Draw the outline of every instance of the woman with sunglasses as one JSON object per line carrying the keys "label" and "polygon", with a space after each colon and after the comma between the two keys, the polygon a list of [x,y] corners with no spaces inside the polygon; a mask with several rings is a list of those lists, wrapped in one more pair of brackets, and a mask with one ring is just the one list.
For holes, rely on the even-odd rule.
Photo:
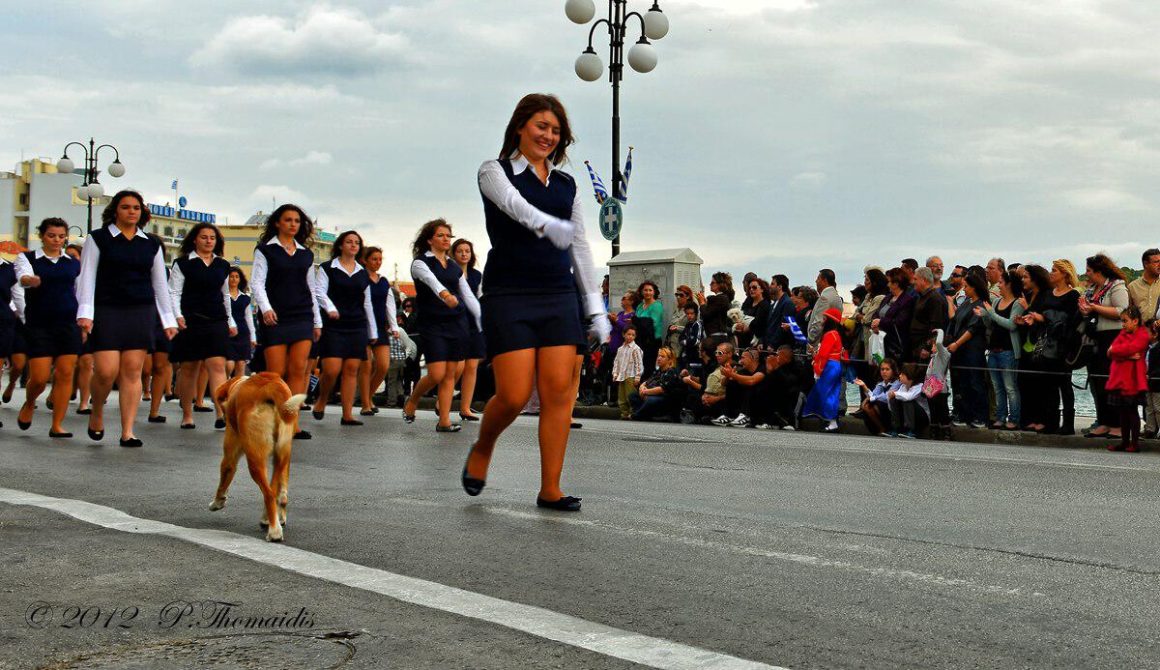
{"label": "woman with sunglasses", "polygon": [[766,332],[770,307],[769,290],[769,285],[761,278],[754,276],[746,282],[746,298],[741,307],[743,314],[751,319],[747,322],[742,322],[734,325],[734,333],[737,338],[739,349],[745,349],[755,342],[759,343],[760,339],[755,339],[755,334],[762,334]]}

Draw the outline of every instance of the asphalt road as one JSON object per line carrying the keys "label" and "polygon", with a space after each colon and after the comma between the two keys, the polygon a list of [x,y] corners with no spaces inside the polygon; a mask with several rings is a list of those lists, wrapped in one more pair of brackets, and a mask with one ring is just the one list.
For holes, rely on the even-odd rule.
{"label": "asphalt road", "polygon": [[484,495],[468,499],[457,481],[475,427],[454,435],[436,435],[430,412],[408,427],[391,409],[359,428],[340,428],[334,407],[324,422],[304,421],[316,439],[295,444],[285,545],[261,542],[257,489],[242,470],[225,511],[207,511],[216,484],[221,432],[179,430],[171,403],[168,425],[142,425],[143,449],[121,449],[111,433],[101,446],[84,439],[81,416],[68,421],[78,440],[50,441],[43,415],[29,433],[17,432],[12,405],[0,412],[0,667],[9,668],[283,668],[741,668],[1160,668],[1160,456],[669,425],[589,421],[572,435],[564,491],[584,498],[584,511],[573,515],[536,510],[535,419],[521,417],[499,446]]}

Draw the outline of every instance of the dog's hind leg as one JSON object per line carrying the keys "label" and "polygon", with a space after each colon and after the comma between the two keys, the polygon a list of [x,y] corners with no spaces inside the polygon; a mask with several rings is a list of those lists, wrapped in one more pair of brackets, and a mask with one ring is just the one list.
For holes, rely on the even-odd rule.
{"label": "dog's hind leg", "polygon": [[273,455],[274,466],[271,478],[271,486],[276,491],[281,523],[285,525],[287,518],[288,494],[288,476],[290,464],[290,447],[287,443],[284,448],[280,445],[276,447]]}
{"label": "dog's hind leg", "polygon": [[247,459],[250,473],[252,478],[258,486],[263,496],[264,510],[264,518],[261,525],[268,528],[266,536],[267,541],[278,542],[282,541],[282,531],[278,513],[276,495],[268,480],[266,462],[262,459],[253,460]]}
{"label": "dog's hind leg", "polygon": [[215,511],[222,509],[226,503],[228,489],[236,472],[238,462],[242,454],[236,432],[231,429],[226,432],[224,443],[223,456],[220,468],[220,479],[219,486],[209,509]]}

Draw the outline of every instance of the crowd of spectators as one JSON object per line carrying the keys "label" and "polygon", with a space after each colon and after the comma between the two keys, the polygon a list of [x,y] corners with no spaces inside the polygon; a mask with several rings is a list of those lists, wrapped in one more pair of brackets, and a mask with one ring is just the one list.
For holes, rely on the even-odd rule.
{"label": "crowd of spectators", "polygon": [[[837,416],[851,408],[874,435],[948,437],[955,426],[1075,435],[1075,372],[1084,369],[1096,416],[1083,435],[1113,440],[1108,449],[1139,450],[1139,437],[1156,438],[1160,427],[1160,323],[1156,319],[1160,290],[1160,250],[1150,248],[1142,254],[1143,271],[1133,281],[1106,253],[1086,257],[1082,279],[1071,261],[1059,258],[1048,264],[1012,263],[994,257],[984,265],[955,265],[946,276],[942,259],[933,255],[922,265],[910,258],[889,269],[869,265],[846,305],[833,270],[820,269],[812,286],[792,286],[784,274],[765,279],[749,272],[735,291],[733,278],[723,271],[712,274],[708,296],[685,285],[677,287],[672,302],[665,306],[656,284],[648,281],[620,297],[620,308],[607,314],[614,331],[600,367],[610,398],[625,419],[700,422],[722,426],[795,429],[801,416],[819,416],[827,430],[838,430]],[[847,384],[858,386],[860,405],[846,408]]]}

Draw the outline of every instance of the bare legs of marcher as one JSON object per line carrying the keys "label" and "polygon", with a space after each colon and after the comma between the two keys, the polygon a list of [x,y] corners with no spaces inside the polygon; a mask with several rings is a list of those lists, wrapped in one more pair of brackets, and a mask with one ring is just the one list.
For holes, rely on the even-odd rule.
{"label": "bare legs of marcher", "polygon": [[460,363],[457,372],[460,390],[460,407],[459,414],[465,420],[475,420],[479,417],[473,413],[472,406],[480,359],[469,359]]}
{"label": "bare legs of marcher", "polygon": [[72,391],[72,383],[77,359],[76,355],[66,355],[55,358],[49,357],[38,357],[29,361],[29,379],[26,388],[26,400],[18,415],[18,424],[21,429],[27,429],[31,424],[37,399],[47,386],[50,376],[54,379],[51,393],[52,405],[52,422],[50,430],[50,437],[72,437],[63,428],[62,422],[67,411]]}
{"label": "bare legs of marcher", "polygon": [[115,381],[118,387],[121,421],[121,438],[122,442],[135,440],[134,424],[138,408],[142,398],[142,370],[147,354],[144,349],[121,351],[99,351],[94,353],[94,374],[92,382],[92,411],[88,425],[90,437],[97,440],[102,439],[104,432],[104,415],[105,402]]}
{"label": "bare legs of marcher", "polygon": [[455,367],[458,362],[435,362],[427,364],[427,375],[421,379],[406,402],[404,409],[404,416],[410,422],[414,417],[418,407],[419,400],[432,389],[438,387],[437,396],[438,426],[445,430],[454,430],[450,418],[450,409],[454,393],[455,379]]}
{"label": "bare legs of marcher", "polygon": [[[307,385],[307,365],[312,344],[311,340],[302,340],[289,345],[281,345],[269,346],[264,349],[266,371],[278,374],[287,384],[293,395],[305,393]],[[296,432],[295,439],[310,439],[310,434],[296,426]]]}
{"label": "bare legs of marcher", "polygon": [[574,511],[579,509],[579,499],[564,496],[560,482],[579,378],[580,362],[575,346],[558,346],[508,352],[495,357],[491,362],[496,381],[496,392],[487,404],[480,427],[479,437],[468,456],[465,471],[466,478],[485,481],[497,440],[523,409],[532,393],[534,383],[540,397],[539,438],[541,461],[541,483],[537,502],[543,506],[564,503],[563,509]]}

